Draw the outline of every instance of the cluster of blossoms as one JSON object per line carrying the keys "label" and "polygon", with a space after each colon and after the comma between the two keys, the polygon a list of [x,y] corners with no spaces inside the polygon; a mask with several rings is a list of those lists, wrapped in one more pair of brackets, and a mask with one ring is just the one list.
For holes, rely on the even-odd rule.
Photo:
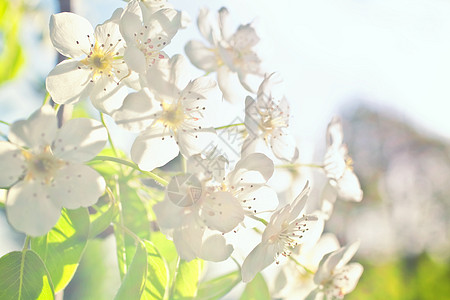
{"label": "cluster of blossoms", "polygon": [[[258,232],[262,240],[242,259],[241,276],[243,282],[249,282],[260,272],[273,263],[280,265],[280,275],[290,278],[275,293],[284,298],[339,299],[354,289],[362,273],[362,266],[356,263],[348,263],[358,248],[358,242],[341,248],[336,244],[324,243],[324,222],[330,218],[336,199],[362,201],[362,192],[343,141],[342,125],[338,118],[332,119],[327,132],[327,147],[322,168],[327,179],[320,210],[308,212],[308,198],[311,188],[308,182],[298,196],[284,205],[279,204],[277,194],[269,182],[278,163],[295,165],[300,152],[289,127],[289,104],[280,86],[281,80],[278,74],[264,71],[255,47],[260,40],[252,24],[242,25],[235,31],[230,27],[229,12],[224,7],[218,11],[218,24],[206,9],[202,9],[198,18],[198,29],[210,45],[191,40],[184,49],[192,64],[208,73],[217,73],[217,82],[210,76],[191,78],[188,60],[179,54],[170,57],[164,50],[179,30],[189,25],[189,18],[164,1],[140,1],[132,0],[122,9],[117,9],[111,18],[93,28],[87,20],[73,13],[60,13],[52,16],[50,22],[50,38],[56,50],[68,58],[57,65],[46,78],[47,91],[55,104],[72,105],[88,98],[101,113],[110,116],[119,127],[137,133],[129,155],[136,169],[146,174],[165,174],[169,180],[164,189],[164,199],[159,199],[152,207],[159,228],[174,244],[180,257],[188,261],[196,258],[216,262],[227,260],[239,245],[234,237],[245,231]],[[101,175],[83,163],[95,157],[106,144],[108,133],[103,124],[95,120],[80,118],[67,121],[59,129],[55,111],[47,103],[27,120],[11,124],[7,141],[0,142],[0,187],[9,189],[5,206],[8,220],[14,228],[31,236],[45,235],[58,221],[62,207],[69,209],[93,206],[105,192],[107,184]],[[243,125],[233,124],[215,128],[210,116],[221,102],[213,96],[220,92],[226,100],[245,109],[245,139],[239,150],[240,160],[234,164],[221,151],[217,138],[226,127]],[[185,164],[184,172],[169,176],[160,169],[181,154]],[[233,90],[243,88],[250,95],[245,99],[236,99]],[[250,76],[259,76],[259,88],[251,87]],[[297,294],[285,293],[296,289],[302,290]]]}

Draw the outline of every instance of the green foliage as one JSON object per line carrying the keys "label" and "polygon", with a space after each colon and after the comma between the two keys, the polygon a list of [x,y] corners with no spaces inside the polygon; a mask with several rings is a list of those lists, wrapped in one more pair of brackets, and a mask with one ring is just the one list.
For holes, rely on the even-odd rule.
{"label": "green foliage", "polygon": [[241,271],[235,271],[230,273],[205,282],[199,284],[198,294],[196,299],[201,300],[214,300],[219,299],[225,295],[233,289],[241,280]]}
{"label": "green foliage", "polygon": [[197,287],[199,279],[203,266],[203,261],[199,259],[195,259],[189,262],[182,260],[180,262],[177,271],[173,287],[173,292],[170,299],[179,300],[194,299],[197,293]]}
{"label": "green foliage", "polygon": [[346,299],[361,299],[382,300],[386,299],[395,300],[418,300],[447,299],[450,292],[450,263],[438,263],[432,260],[427,255],[423,255],[419,257],[401,260],[390,263],[378,265],[364,264],[365,270],[355,290],[346,297]]}
{"label": "green foliage", "polygon": [[43,262],[37,254],[31,250],[26,250],[22,252],[17,251],[9,253],[0,258],[0,299],[5,300],[22,300],[34,299],[43,300],[54,299],[54,293],[52,284],[47,270]]}
{"label": "green foliage", "polygon": [[20,43],[19,36],[20,23],[23,15],[23,10],[18,0],[16,1],[0,0],[0,38],[2,38],[0,45],[3,44],[0,54],[0,85],[6,81],[15,77],[22,66],[24,65],[25,59],[24,51]]}
{"label": "green foliage", "polygon": [[166,267],[166,263],[156,248],[152,243],[148,241],[144,241],[145,247],[147,254],[147,276],[145,284],[145,288],[142,295],[141,299],[150,300],[156,300],[163,299],[168,289],[169,278],[168,277],[168,271]]}
{"label": "green foliage", "polygon": [[243,300],[266,300],[264,299],[270,300],[271,298],[269,292],[268,287],[263,276],[259,273],[258,273],[252,281],[247,284],[245,289],[240,299]]}
{"label": "green foliage", "polygon": [[140,299],[141,296],[144,290],[147,273],[147,253],[145,245],[142,242],[138,243],[134,257],[130,265],[127,273],[116,295],[115,299],[119,300]]}
{"label": "green foliage", "polygon": [[81,208],[76,210],[71,210],[63,209],[60,219],[53,229],[45,235],[31,240],[31,249],[35,251],[41,258],[45,264],[51,277],[54,286],[55,292],[62,290],[71,280],[77,268],[87,242],[89,235],[89,227],[90,225],[88,212],[86,208]]}
{"label": "green foliage", "polygon": [[110,226],[112,221],[114,217],[117,212],[117,208],[107,195],[103,195],[99,200],[95,206],[95,213],[91,213],[89,217],[90,217],[90,227],[89,238],[94,238],[98,235],[106,230]]}

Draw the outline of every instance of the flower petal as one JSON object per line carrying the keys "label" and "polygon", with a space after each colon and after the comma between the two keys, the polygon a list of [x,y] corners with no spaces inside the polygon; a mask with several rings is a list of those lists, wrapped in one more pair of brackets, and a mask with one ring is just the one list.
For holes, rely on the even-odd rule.
{"label": "flower petal", "polygon": [[102,76],[99,80],[96,81],[90,95],[92,104],[99,110],[107,114],[111,114],[120,107],[123,103],[123,101],[127,94],[126,88],[122,82],[117,83],[114,78],[106,76]]}
{"label": "flower petal", "polygon": [[16,146],[8,142],[4,141],[0,141],[0,187],[8,187],[15,182],[24,174],[26,166],[25,165],[25,161],[20,149]]}
{"label": "flower petal", "polygon": [[273,131],[271,142],[271,147],[273,152],[277,158],[285,160],[291,163],[293,163],[298,159],[299,153],[296,143],[295,138],[291,135],[287,129],[283,128],[278,128]]}
{"label": "flower petal", "polygon": [[302,191],[295,199],[291,204],[290,215],[287,222],[291,222],[299,216],[302,211],[305,207],[307,202],[310,190],[309,181],[307,181]]}
{"label": "flower petal", "polygon": [[58,64],[48,75],[46,79],[46,88],[53,100],[55,102],[59,104],[69,104],[77,102],[87,96],[92,86],[90,83],[91,70],[87,68],[77,68],[80,66],[80,62],[75,60],[65,60]]}
{"label": "flower petal", "polygon": [[242,103],[247,95],[248,93],[242,86],[239,80],[237,73],[232,71],[229,67],[224,65],[218,68],[217,73],[217,80],[219,87],[223,94],[224,99],[232,103]]}
{"label": "flower petal", "polygon": [[130,68],[132,70],[138,73],[144,73],[147,69],[147,65],[145,56],[142,51],[133,45],[129,45],[125,50],[124,55],[124,59],[127,64]]}
{"label": "flower petal", "polygon": [[274,165],[272,160],[265,155],[261,153],[252,153],[238,161],[233,171],[229,174],[230,182],[234,184],[242,183],[253,184],[264,184],[270,179],[273,174],[274,170]]}
{"label": "flower petal", "polygon": [[337,188],[338,196],[344,200],[351,201],[360,202],[363,197],[363,192],[360,185],[358,178],[355,173],[351,170],[347,168],[344,173],[342,177],[337,181]]}
{"label": "flower petal", "polygon": [[185,157],[189,157],[193,155],[198,154],[204,153],[214,148],[217,144],[216,140],[217,136],[214,128],[203,128],[195,130],[193,128],[189,130],[178,132],[177,139],[179,143],[180,151]]}
{"label": "flower petal", "polygon": [[145,88],[135,93],[131,93],[125,98],[122,106],[112,114],[112,116],[117,125],[125,129],[136,132],[142,131],[150,125],[151,125],[155,118],[154,114],[160,115],[161,109],[154,99],[152,94]]}
{"label": "flower petal", "polygon": [[206,46],[201,42],[196,40],[191,40],[186,44],[185,48],[185,52],[191,62],[194,66],[207,72],[212,72],[216,71],[219,67],[217,54],[215,50]]}
{"label": "flower petal", "polygon": [[69,209],[75,209],[81,207],[87,207],[96,203],[101,195],[104,193],[106,184],[104,178],[94,170],[88,166],[76,164],[71,164],[62,169],[56,174],[49,191],[50,194],[53,199],[62,199],[62,205]]}
{"label": "flower petal", "polygon": [[244,219],[244,212],[240,203],[230,192],[215,192],[204,200],[201,213],[201,217],[209,228],[220,231],[224,233],[231,231]]}
{"label": "flower petal", "polygon": [[68,57],[75,58],[80,56],[89,54],[91,45],[94,41],[93,28],[89,21],[82,17],[73,13],[65,12],[51,15],[50,22],[50,37],[53,44],[57,51],[63,55]]}
{"label": "flower petal", "polygon": [[322,201],[321,206],[321,210],[324,214],[326,219],[328,220],[331,216],[332,213],[334,209],[334,204],[337,198],[337,192],[336,188],[332,186],[329,182],[327,182],[322,192],[322,197],[321,195]]}
{"label": "flower petal", "polygon": [[199,256],[201,250],[202,244],[202,238],[204,230],[194,224],[191,226],[186,226],[180,229],[176,229],[173,234],[173,240],[176,247],[178,253],[182,259],[189,261]]}
{"label": "flower petal", "polygon": [[234,249],[232,245],[226,244],[226,240],[223,236],[218,234],[214,234],[203,240],[201,250],[198,256],[202,259],[209,261],[218,262],[226,260],[230,256]]}
{"label": "flower petal", "polygon": [[157,223],[161,229],[171,229],[180,228],[183,223],[184,207],[178,206],[172,203],[168,198],[163,201],[159,202],[153,206],[153,210],[157,218]]}
{"label": "flower petal", "polygon": [[89,160],[99,153],[105,145],[107,140],[107,134],[106,130],[102,124],[95,120],[84,118],[77,118],[64,123],[58,132],[52,147],[53,154],[57,157],[66,161],[75,162],[84,162]]}
{"label": "flower petal", "polygon": [[241,271],[242,275],[242,280],[244,283],[249,282],[256,276],[256,274],[274,262],[277,250],[275,244],[265,243],[260,243],[253,249],[243,262]]}
{"label": "flower petal", "polygon": [[60,216],[61,207],[60,198],[54,198],[49,195],[46,189],[46,185],[36,181],[30,181],[26,182],[19,182],[10,189],[7,196],[6,207],[6,212],[9,223],[17,230],[32,236],[39,236],[48,232],[57,222]]}
{"label": "flower petal", "polygon": [[169,134],[171,134],[165,127],[155,127],[148,129],[137,137],[131,149],[131,159],[143,170],[150,171],[155,168],[163,166],[178,155],[179,149],[174,137]]}
{"label": "flower petal", "polygon": [[57,128],[57,119],[54,111],[49,106],[45,106],[34,112],[28,119],[15,122],[10,126],[10,131],[8,137],[11,142],[18,145],[32,148],[36,150],[40,150],[46,146],[50,145],[56,136]]}

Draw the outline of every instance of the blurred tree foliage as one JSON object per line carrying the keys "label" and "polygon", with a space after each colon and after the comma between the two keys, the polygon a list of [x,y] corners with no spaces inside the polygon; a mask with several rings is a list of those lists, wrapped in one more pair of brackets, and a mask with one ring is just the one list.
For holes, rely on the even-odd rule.
{"label": "blurred tree foliage", "polygon": [[25,61],[25,54],[20,42],[19,35],[20,25],[24,11],[22,1],[0,0],[0,80],[0,85],[16,76],[23,65]]}
{"label": "blurred tree foliage", "polygon": [[387,264],[375,265],[372,263],[364,263],[365,270],[356,289],[345,298],[348,300],[365,299],[376,300],[383,300],[387,299],[394,300],[424,300],[449,299],[450,295],[450,263],[439,263],[433,260],[428,255],[424,254],[414,258],[407,258]]}

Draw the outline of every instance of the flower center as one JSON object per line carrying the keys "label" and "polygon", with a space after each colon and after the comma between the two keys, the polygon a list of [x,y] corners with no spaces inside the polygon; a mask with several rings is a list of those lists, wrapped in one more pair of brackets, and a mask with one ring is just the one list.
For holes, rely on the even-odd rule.
{"label": "flower center", "polygon": [[168,127],[174,131],[178,129],[185,119],[185,114],[183,108],[183,107],[180,102],[176,103],[168,104],[164,102],[162,104],[163,111],[159,121],[163,123],[165,127]]}
{"label": "flower center", "polygon": [[27,162],[28,172],[25,177],[25,180],[42,179],[45,183],[50,183],[54,176],[57,170],[61,168],[64,163],[63,161],[54,157],[49,146],[44,148],[44,151],[36,155],[28,151],[24,150],[23,154]]}
{"label": "flower center", "polygon": [[81,61],[81,63],[89,67],[93,72],[92,79],[95,81],[99,79],[102,74],[111,75],[113,67],[114,57],[114,52],[106,50],[103,46],[96,42],[90,53],[86,58]]}

